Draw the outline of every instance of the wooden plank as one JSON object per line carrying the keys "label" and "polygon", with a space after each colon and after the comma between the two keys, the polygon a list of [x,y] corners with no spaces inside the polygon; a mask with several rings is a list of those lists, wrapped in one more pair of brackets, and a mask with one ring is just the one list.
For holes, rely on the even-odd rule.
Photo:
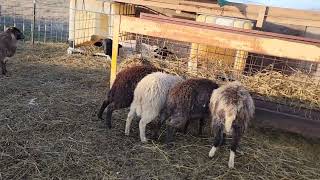
{"label": "wooden plank", "polygon": [[[170,9],[179,10],[189,12],[202,13],[219,16],[221,15],[254,20],[258,19],[260,6],[254,5],[233,4],[230,6],[224,6],[222,9],[217,3],[206,3],[187,1],[180,1],[179,4],[166,1],[160,0],[114,0],[118,2],[133,4],[145,6],[151,6]],[[320,12],[308,11],[288,9],[281,8],[269,7],[269,16],[267,16],[265,20],[268,22],[275,23],[289,24],[293,25],[306,26],[320,27]]]}
{"label": "wooden plank", "polygon": [[254,126],[261,128],[272,128],[289,132],[299,134],[305,137],[310,138],[320,138],[320,121],[312,121],[308,119],[293,117],[287,114],[278,113],[273,111],[269,111],[269,110],[262,108],[264,109],[257,108],[256,111],[256,117],[254,121],[253,122]]}
{"label": "wooden plank", "polygon": [[259,11],[258,17],[257,20],[256,27],[262,28],[263,26],[263,24],[265,20],[267,8],[266,6],[262,6],[260,10]]}
{"label": "wooden plank", "polygon": [[114,81],[116,77],[117,71],[117,66],[118,48],[119,41],[120,29],[121,19],[119,15],[115,15],[114,18],[113,35],[112,53],[111,67],[110,82],[110,88],[111,88]]}
{"label": "wooden plank", "polygon": [[310,110],[302,108],[294,108],[287,105],[282,105],[277,103],[265,101],[263,100],[255,99],[256,111],[256,119],[254,123],[259,127],[265,128],[270,127],[287,131],[300,134],[307,137],[320,137],[320,110]]}
{"label": "wooden plank", "polygon": [[240,33],[230,28],[228,31],[221,31],[221,29],[209,28],[199,25],[185,25],[169,22],[160,21],[121,16],[120,30],[123,31],[157,37],[163,37],[174,40],[188,42],[211,45],[226,48],[243,50],[250,52],[275,56],[296,59],[300,59],[315,62],[320,62],[320,43],[311,44],[307,44],[303,42],[292,42],[289,40],[270,37],[266,35],[261,37],[254,34],[247,30],[246,33]]}
{"label": "wooden plank", "polygon": [[139,17],[143,19],[154,20],[158,20],[164,22],[174,23],[176,24],[193,26],[198,27],[202,26],[201,27],[209,29],[214,29],[226,32],[236,32],[240,34],[253,34],[257,36],[264,37],[266,36],[275,38],[287,40],[295,42],[302,42],[310,44],[314,44],[316,45],[320,43],[320,40],[308,38],[289,35],[280,34],[269,32],[265,32],[253,30],[249,30],[240,28],[236,28],[211,24],[203,22],[199,22],[182,19],[176,18],[167,17],[149,14],[143,13]]}

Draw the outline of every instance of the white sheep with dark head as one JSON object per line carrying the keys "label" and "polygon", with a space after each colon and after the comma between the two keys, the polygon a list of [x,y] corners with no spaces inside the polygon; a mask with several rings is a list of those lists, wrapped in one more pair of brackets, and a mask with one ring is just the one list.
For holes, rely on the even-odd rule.
{"label": "white sheep with dark head", "polygon": [[[146,139],[145,133],[146,125],[153,121],[156,117],[161,116],[161,118],[165,118],[161,113],[165,105],[167,96],[170,89],[178,83],[183,81],[182,77],[169,74],[161,72],[155,72],[146,76],[138,83],[136,88],[134,92],[134,97],[130,107],[130,111],[127,118],[126,123],[125,134],[129,136],[130,126],[133,119],[136,115],[142,118],[139,123],[140,136],[141,142],[147,142],[147,137]],[[161,119],[158,127],[156,127],[155,132],[159,130],[161,126]],[[153,134],[157,136],[157,133]]]}
{"label": "white sheep with dark head", "polygon": [[209,157],[213,157],[218,147],[222,145],[223,142],[226,135],[232,136],[230,155],[228,164],[229,168],[234,168],[234,161],[236,150],[239,144],[240,139],[245,132],[251,119],[254,117],[255,107],[254,102],[250,94],[243,85],[239,82],[235,81],[222,86],[214,91],[210,99],[210,110],[212,118],[211,127],[214,131],[214,139],[213,146],[209,153]]}

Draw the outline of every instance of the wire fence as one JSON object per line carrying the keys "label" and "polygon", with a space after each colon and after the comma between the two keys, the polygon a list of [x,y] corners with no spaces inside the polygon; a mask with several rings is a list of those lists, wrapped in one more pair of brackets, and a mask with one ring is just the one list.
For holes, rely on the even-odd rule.
{"label": "wire fence", "polygon": [[69,8],[68,10],[69,2],[66,0],[56,0],[52,1],[46,0],[42,1],[24,0],[26,1],[16,0],[0,0],[0,29],[3,30],[10,26],[14,26],[20,29],[25,35],[25,41],[40,42],[67,42],[68,38],[68,27]]}
{"label": "wire fence", "polygon": [[122,47],[119,52],[120,69],[135,63],[141,63],[142,58],[168,72],[186,77],[202,77],[215,80],[221,83],[237,80],[241,81],[252,93],[259,107],[263,107],[269,110],[315,120],[320,120],[319,114],[320,106],[320,63],[294,59],[290,59],[270,56],[237,50],[192,43],[176,41],[164,38],[159,38],[142,35],[123,32],[120,38],[120,43]]}

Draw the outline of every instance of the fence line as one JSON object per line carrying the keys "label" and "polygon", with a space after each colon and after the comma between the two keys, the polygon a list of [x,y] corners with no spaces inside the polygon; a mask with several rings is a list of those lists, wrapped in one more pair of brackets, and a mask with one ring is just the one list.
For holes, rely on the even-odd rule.
{"label": "fence line", "polygon": [[14,26],[20,29],[24,33],[26,38],[25,41],[38,42],[67,42],[68,38],[68,33],[69,27],[68,23],[69,11],[69,4],[67,0],[55,0],[55,2],[50,1],[50,2],[30,0],[23,1],[13,0],[0,0],[0,27],[1,31],[5,29],[10,26]]}

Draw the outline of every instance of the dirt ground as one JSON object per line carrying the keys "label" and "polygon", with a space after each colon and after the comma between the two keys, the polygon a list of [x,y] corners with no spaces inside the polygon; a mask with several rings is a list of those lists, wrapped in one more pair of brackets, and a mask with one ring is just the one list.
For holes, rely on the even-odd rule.
{"label": "dirt ground", "polygon": [[147,144],[141,144],[138,134],[138,126],[137,119],[133,124],[130,138],[124,135],[124,127],[127,110],[114,112],[113,121],[114,128],[110,130],[105,128],[105,123],[99,120],[96,115],[108,85],[110,64],[103,58],[66,54],[66,44],[40,44],[33,47],[28,44],[21,44],[15,57],[8,62],[9,77],[0,76],[0,179],[320,179],[320,140],[308,140],[296,135],[284,133],[269,129],[255,129],[253,126],[242,140],[240,152],[235,158],[235,169],[229,170],[227,166],[229,154],[228,146],[222,147],[212,159],[208,158],[211,141],[208,134],[201,138],[195,136],[192,129],[187,135],[177,134],[174,148],[168,149],[162,144],[163,136],[159,137],[160,141],[154,141]]}

